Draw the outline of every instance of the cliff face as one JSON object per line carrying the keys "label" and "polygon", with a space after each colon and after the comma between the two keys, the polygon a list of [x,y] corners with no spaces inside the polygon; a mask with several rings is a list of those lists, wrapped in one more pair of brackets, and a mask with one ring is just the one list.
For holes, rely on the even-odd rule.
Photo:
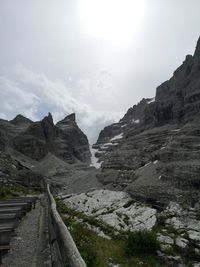
{"label": "cliff face", "polygon": [[87,138],[84,133],[80,130],[75,121],[75,115],[73,114],[69,115],[63,120],[54,125],[52,115],[49,113],[42,121],[34,122],[26,118],[21,115],[19,115],[14,119],[10,121],[0,120],[0,146],[1,150],[5,150],[9,147],[25,155],[31,159],[38,160],[42,160],[49,152],[53,154],[59,158],[69,163],[74,163],[77,159],[83,162],[88,161],[90,157],[89,146]]}
{"label": "cliff face", "polygon": [[73,113],[62,120],[55,125],[59,129],[60,137],[62,141],[61,143],[60,141],[60,152],[65,158],[66,148],[69,148],[74,156],[75,157],[81,161],[90,161],[90,154],[88,141],[87,137],[80,129],[77,125],[76,122],[75,118],[75,114]]}
{"label": "cliff face", "polygon": [[143,99],[136,105],[128,109],[127,113],[124,116],[120,121],[104,128],[100,133],[97,142],[97,144],[101,144],[103,143],[110,142],[110,140],[116,136],[125,132],[126,132],[132,128],[134,128],[138,125],[142,124],[144,120],[144,111],[147,106],[151,103],[154,102],[154,98],[150,99]]}
{"label": "cliff face", "polygon": [[102,186],[96,177],[96,169],[90,167],[90,153],[88,141],[86,136],[79,128],[76,122],[75,114],[71,114],[56,124],[53,121],[52,115],[50,113],[40,121],[34,122],[20,115],[10,121],[0,120],[0,180],[11,183],[18,183],[27,186],[42,186],[44,179],[50,183],[56,192],[63,192],[64,194],[87,191],[91,188],[97,188]]}
{"label": "cliff face", "polygon": [[[124,188],[136,197],[154,199],[162,201],[179,200],[188,196],[191,198],[197,198],[200,185],[199,173],[200,169],[199,153],[200,143],[200,41],[199,39],[194,56],[188,55],[184,62],[174,73],[172,78],[159,86],[156,91],[155,102],[153,99],[143,100],[140,103],[129,110],[119,123],[106,127],[101,133],[97,142],[94,147],[98,149],[96,155],[102,163],[102,171],[99,177],[100,181],[116,188]],[[191,189],[193,193],[191,197]]]}
{"label": "cliff face", "polygon": [[117,123],[115,123],[104,128],[100,133],[96,144],[93,145],[93,148],[96,149],[96,156],[99,157],[99,161],[103,161],[105,160],[105,156],[108,152],[115,151],[115,147],[122,141],[125,136],[129,131],[138,129],[144,122],[145,116],[144,110],[150,103],[154,102],[155,98],[150,98],[152,99],[143,99],[136,105],[128,109],[128,110],[122,119]]}
{"label": "cliff face", "polygon": [[154,122],[156,126],[164,124],[168,122],[173,123],[185,123],[189,121],[199,120],[200,104],[200,39],[199,39],[194,55],[187,55],[183,63],[174,73],[172,78],[159,86],[156,91],[156,95],[155,102],[146,110],[145,115],[145,122],[148,123]]}

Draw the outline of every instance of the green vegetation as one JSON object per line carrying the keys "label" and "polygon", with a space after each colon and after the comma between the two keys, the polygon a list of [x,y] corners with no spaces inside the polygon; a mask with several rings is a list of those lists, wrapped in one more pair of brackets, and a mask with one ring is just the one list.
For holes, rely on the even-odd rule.
{"label": "green vegetation", "polygon": [[197,218],[197,220],[200,220],[200,210],[198,210],[196,214]]}
{"label": "green vegetation", "polygon": [[103,215],[109,214],[114,212],[116,210],[113,208],[106,208],[108,209],[100,214]]}
{"label": "green vegetation", "polygon": [[134,199],[130,200],[125,204],[124,205],[124,206],[122,207],[127,208],[134,204],[136,202],[133,200]]}
{"label": "green vegetation", "polygon": [[98,236],[92,231],[88,229],[80,223],[76,223],[74,222],[71,228],[71,233],[74,240],[78,248],[88,267],[107,267],[110,261],[114,264],[118,264],[122,267],[128,267],[132,266],[137,267],[141,266],[146,267],[159,267],[163,266],[158,260],[155,256],[149,255],[145,256],[145,258],[139,255],[130,255],[128,258],[125,251],[126,241],[122,239],[116,240],[112,240],[104,239]]}
{"label": "green vegetation", "polygon": [[10,185],[0,184],[0,198],[1,200],[10,198],[15,197],[17,197],[23,195],[31,194],[35,194],[37,192],[32,192],[34,191],[30,189],[21,185]]}
{"label": "green vegetation", "polygon": [[106,224],[98,220],[97,220],[95,216],[89,216],[83,213],[72,209],[66,206],[61,200],[57,199],[56,198],[57,209],[60,214],[66,214],[68,215],[68,219],[64,218],[63,219],[67,225],[66,219],[67,220],[72,220],[76,218],[80,219],[83,223],[87,223],[98,228],[104,232],[104,234],[106,234],[111,237],[115,239],[117,238],[117,235],[115,234],[115,230],[113,227]]}
{"label": "green vegetation", "polygon": [[[56,198],[58,212],[60,213],[62,217],[64,222],[68,227],[75,242],[80,252],[88,267],[107,267],[111,263],[119,265],[121,267],[164,267],[165,265],[155,256],[155,251],[159,246],[157,242],[156,245],[154,239],[155,235],[153,232],[152,236],[149,232],[145,232],[145,237],[141,239],[137,240],[137,245],[145,244],[153,246],[153,250],[151,247],[149,253],[141,254],[141,247],[138,251],[137,249],[133,250],[134,246],[130,241],[132,238],[132,234],[126,232],[120,231],[116,234],[116,230],[112,227],[102,222],[98,221],[95,217],[86,215],[82,213],[69,208],[60,200]],[[99,236],[93,231],[87,228],[83,223],[87,223],[98,228],[108,235],[112,239],[106,239]],[[150,241],[146,240],[150,237]],[[128,253],[127,248],[129,248]]]}
{"label": "green vegetation", "polygon": [[129,217],[125,214],[123,219],[124,223],[128,226],[130,222],[129,221]]}
{"label": "green vegetation", "polygon": [[172,246],[168,247],[163,250],[165,254],[172,256],[176,256],[177,255],[176,251],[176,247],[175,246]]}
{"label": "green vegetation", "polygon": [[157,241],[156,233],[152,232],[154,231],[150,231],[142,230],[144,231],[140,231],[130,232],[128,236],[125,248],[126,254],[129,256],[134,255],[132,254],[139,255],[156,255],[156,251],[159,250],[160,250],[160,244],[158,240]]}

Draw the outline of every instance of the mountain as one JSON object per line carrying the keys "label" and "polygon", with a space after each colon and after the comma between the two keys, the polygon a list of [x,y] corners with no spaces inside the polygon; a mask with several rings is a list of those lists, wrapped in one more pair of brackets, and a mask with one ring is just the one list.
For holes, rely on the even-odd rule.
{"label": "mountain", "polygon": [[170,79],[159,86],[156,90],[156,96],[152,99],[144,99],[138,104],[129,109],[125,115],[119,122],[106,127],[100,134],[97,143],[92,147],[96,149],[96,155],[101,163],[101,173],[98,177],[103,184],[110,188],[127,190],[133,197],[156,202],[183,201],[195,202],[199,198],[200,180],[199,174],[200,172],[200,66],[200,40],[199,38],[194,55],[187,55],[182,65],[175,71]]}
{"label": "mountain", "polygon": [[119,144],[125,133],[132,129],[136,128],[144,122],[144,111],[147,106],[151,103],[155,101],[154,97],[150,99],[143,99],[136,105],[128,109],[128,110],[122,119],[117,123],[112,124],[104,128],[100,133],[97,142],[93,145],[93,149],[95,149],[95,153],[98,158],[99,156],[99,161],[104,160],[104,156],[108,151],[112,151],[115,146]]}
{"label": "mountain", "polygon": [[[9,121],[0,119],[0,172],[2,168],[2,173],[1,177],[17,180],[24,184],[38,182],[40,183],[44,175],[50,179],[55,176],[54,183],[64,187],[64,185],[68,180],[69,173],[73,172],[75,167],[81,169],[89,166],[90,160],[90,151],[87,137],[80,129],[76,123],[75,114],[71,114],[56,124],[54,124],[52,116],[50,113],[40,121],[34,122],[21,115],[17,115],[13,120]],[[24,170],[22,175],[19,170]],[[26,173],[26,180],[24,177],[24,173]],[[72,177],[75,177],[71,174]]]}
{"label": "mountain", "polygon": [[0,120],[1,148],[5,150],[6,148],[10,147],[13,149],[34,160],[41,160],[50,152],[56,156],[70,163],[74,163],[77,159],[83,162],[90,160],[90,155],[88,141],[86,135],[80,130],[75,121],[75,113],[68,116],[63,120],[54,125],[52,116],[49,112],[48,116],[44,117],[41,121],[33,122],[26,118],[21,115],[17,115],[14,119],[10,121]]}

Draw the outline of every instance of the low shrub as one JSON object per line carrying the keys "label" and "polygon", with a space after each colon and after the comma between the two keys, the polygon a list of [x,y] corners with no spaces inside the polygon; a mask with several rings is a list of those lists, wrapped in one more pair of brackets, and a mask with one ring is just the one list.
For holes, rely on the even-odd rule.
{"label": "low shrub", "polygon": [[155,255],[157,250],[161,249],[160,248],[160,243],[157,239],[156,233],[152,231],[143,230],[139,230],[141,231],[129,232],[128,237],[125,244],[125,251],[128,256],[138,255],[143,254]]}
{"label": "low shrub", "polygon": [[37,192],[34,192],[30,189],[27,187],[25,187],[21,185],[8,185],[0,184],[0,198],[1,200],[6,199],[8,199],[14,197],[18,197],[22,195],[24,195],[36,193]]}
{"label": "low shrub", "polygon": [[75,223],[73,226],[72,232],[71,233],[76,244],[80,252],[80,253],[85,261],[87,266],[90,267],[99,266],[98,259],[98,254],[96,248],[96,241],[97,243],[95,236],[92,231],[88,229],[82,225],[78,223]]}

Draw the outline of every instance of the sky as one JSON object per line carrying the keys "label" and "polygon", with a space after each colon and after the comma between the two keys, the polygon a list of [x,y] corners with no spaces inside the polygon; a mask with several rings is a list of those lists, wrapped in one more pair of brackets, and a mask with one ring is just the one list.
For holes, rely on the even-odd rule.
{"label": "sky", "polygon": [[184,60],[187,54],[193,54],[197,40],[200,35],[200,0],[194,0],[58,0],[0,0],[0,118],[11,119],[18,114],[22,114],[33,120],[41,120],[49,111],[54,116],[54,123],[75,111],[79,127],[88,135],[90,143],[95,143],[99,133],[105,126],[118,121],[129,108],[144,98],[154,97],[157,86],[171,77],[174,71]]}

